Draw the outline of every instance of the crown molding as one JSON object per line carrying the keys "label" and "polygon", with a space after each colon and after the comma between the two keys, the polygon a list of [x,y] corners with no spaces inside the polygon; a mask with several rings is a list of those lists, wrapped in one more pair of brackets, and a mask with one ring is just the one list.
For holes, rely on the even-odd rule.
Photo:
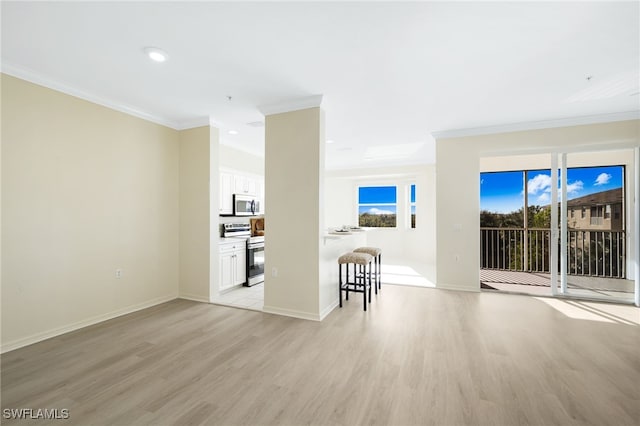
{"label": "crown molding", "polygon": [[130,115],[177,130],[181,130],[179,124],[171,120],[117,102],[107,98],[101,97],[73,87],[55,80],[29,69],[11,64],[3,61],[1,65],[0,71],[5,74],[72,96],[124,113]]}
{"label": "crown molding", "polygon": [[178,123],[177,122],[176,130],[186,130],[200,127],[207,126],[219,127],[219,125],[211,120],[211,118],[207,116],[197,117],[192,119],[184,120]]}
{"label": "crown molding", "polygon": [[640,119],[640,111],[627,111],[625,112],[613,113],[549,120],[517,123],[494,126],[449,130],[430,133],[437,140],[464,137],[485,135],[552,128],[567,127],[612,122],[632,120]]}
{"label": "crown molding", "polygon": [[311,108],[316,107],[320,107],[322,101],[323,95],[315,95],[304,97],[258,106],[258,110],[264,115],[267,116],[282,113]]}

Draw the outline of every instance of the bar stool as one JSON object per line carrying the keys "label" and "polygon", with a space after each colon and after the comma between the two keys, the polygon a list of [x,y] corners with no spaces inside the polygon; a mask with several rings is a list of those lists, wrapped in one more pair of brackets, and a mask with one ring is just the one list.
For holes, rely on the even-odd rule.
{"label": "bar stool", "polygon": [[[373,257],[366,253],[352,253],[344,254],[338,258],[339,270],[339,306],[342,307],[342,292],[346,291],[346,300],[349,300],[349,292],[363,293],[364,310],[367,311],[367,289],[368,291],[369,303],[371,303],[371,272]],[[354,264],[353,281],[349,281],[350,276],[349,272],[351,264]],[[346,277],[343,282],[342,264],[346,265]],[[362,272],[359,275],[357,269],[359,266]]]}
{"label": "bar stool", "polygon": [[378,293],[378,289],[381,289],[381,259],[382,249],[375,247],[359,247],[354,250],[354,253],[365,253],[371,255],[374,259],[375,272],[374,273],[376,285],[375,290],[376,294]]}

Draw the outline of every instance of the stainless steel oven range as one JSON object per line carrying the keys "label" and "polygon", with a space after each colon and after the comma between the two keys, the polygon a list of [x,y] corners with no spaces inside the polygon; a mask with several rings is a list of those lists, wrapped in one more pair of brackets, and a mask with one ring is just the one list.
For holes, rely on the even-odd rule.
{"label": "stainless steel oven range", "polygon": [[251,225],[248,223],[232,223],[223,225],[223,237],[246,238],[247,254],[246,270],[247,280],[244,286],[252,286],[264,282],[264,236],[259,236],[251,237]]}
{"label": "stainless steel oven range", "polygon": [[257,236],[255,237],[250,237],[247,242],[247,286],[252,286],[264,282],[264,260],[265,262],[264,249],[265,245],[264,236]]}

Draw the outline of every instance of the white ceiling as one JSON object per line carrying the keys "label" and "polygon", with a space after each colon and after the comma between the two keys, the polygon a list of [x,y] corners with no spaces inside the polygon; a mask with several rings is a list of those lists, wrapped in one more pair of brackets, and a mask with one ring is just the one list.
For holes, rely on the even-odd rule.
{"label": "white ceiling", "polygon": [[[206,123],[209,117],[221,128],[223,143],[251,152],[263,153],[264,130],[246,124],[265,120],[256,107],[322,93],[326,120],[326,137],[336,142],[327,146],[327,167],[337,168],[434,162],[432,132],[639,111],[640,51],[640,11],[638,2],[498,3],[424,2],[420,3],[262,2],[139,2],[2,2],[2,71],[152,119],[179,129]],[[168,52],[171,58],[163,64],[153,63],[141,52],[145,46],[157,46]]]}

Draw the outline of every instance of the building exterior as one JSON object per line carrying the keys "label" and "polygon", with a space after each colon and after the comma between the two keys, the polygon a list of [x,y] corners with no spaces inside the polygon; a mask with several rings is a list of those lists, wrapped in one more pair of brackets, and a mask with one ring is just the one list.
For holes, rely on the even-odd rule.
{"label": "building exterior", "polygon": [[567,203],[568,226],[570,229],[591,230],[624,230],[623,216],[623,192],[622,187],[610,190],[604,191],[569,200]]}

